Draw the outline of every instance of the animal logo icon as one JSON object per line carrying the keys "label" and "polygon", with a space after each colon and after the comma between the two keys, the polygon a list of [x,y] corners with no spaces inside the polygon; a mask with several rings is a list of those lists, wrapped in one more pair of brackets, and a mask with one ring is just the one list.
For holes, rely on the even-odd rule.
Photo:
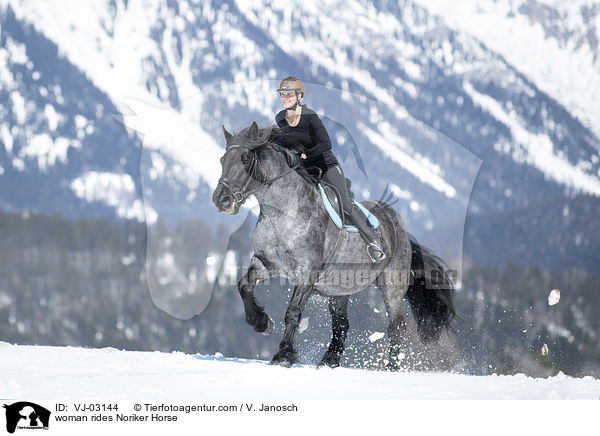
{"label": "animal logo icon", "polygon": [[22,401],[8,405],[2,405],[6,410],[6,426],[8,433],[14,433],[17,427],[31,429],[40,429],[38,428],[48,429],[50,416],[51,412],[45,408],[34,403]]}

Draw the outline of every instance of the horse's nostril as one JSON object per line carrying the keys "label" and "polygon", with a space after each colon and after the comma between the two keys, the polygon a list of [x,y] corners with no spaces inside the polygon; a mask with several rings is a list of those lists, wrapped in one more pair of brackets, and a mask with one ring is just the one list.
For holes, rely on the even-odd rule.
{"label": "horse's nostril", "polygon": [[221,199],[221,205],[225,207],[229,207],[232,203],[232,197],[229,195],[223,195]]}

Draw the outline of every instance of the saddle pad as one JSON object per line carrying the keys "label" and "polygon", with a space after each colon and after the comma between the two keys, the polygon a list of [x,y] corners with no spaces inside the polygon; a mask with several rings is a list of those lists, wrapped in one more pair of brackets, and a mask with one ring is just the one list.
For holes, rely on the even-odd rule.
{"label": "saddle pad", "polygon": [[[349,225],[343,225],[342,219],[338,213],[335,209],[320,182],[318,185],[321,196],[322,201],[325,208],[335,225],[339,228],[345,227],[347,231],[352,232],[358,232],[358,230],[355,226]],[[376,229],[379,227],[379,222],[376,216],[369,211],[361,204],[353,200],[353,204],[359,208],[367,218],[372,227]]]}

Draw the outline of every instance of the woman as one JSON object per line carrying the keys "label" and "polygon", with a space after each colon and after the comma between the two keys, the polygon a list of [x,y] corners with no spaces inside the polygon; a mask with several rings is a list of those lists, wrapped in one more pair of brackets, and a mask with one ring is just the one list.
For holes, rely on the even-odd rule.
{"label": "woman", "polygon": [[367,243],[367,251],[370,258],[374,263],[383,260],[386,256],[382,248],[381,238],[377,231],[371,227],[366,217],[352,202],[349,196],[345,177],[340,165],[333,153],[330,138],[322,122],[316,113],[305,105],[300,103],[300,99],[304,97],[304,86],[301,80],[294,77],[287,77],[281,81],[278,90],[284,109],[276,115],[276,122],[280,129],[279,133],[283,136],[284,140],[282,144],[292,147],[301,153],[302,164],[306,167],[319,167],[322,172],[322,179],[336,188],[340,194],[344,213],[348,221],[356,226]]}

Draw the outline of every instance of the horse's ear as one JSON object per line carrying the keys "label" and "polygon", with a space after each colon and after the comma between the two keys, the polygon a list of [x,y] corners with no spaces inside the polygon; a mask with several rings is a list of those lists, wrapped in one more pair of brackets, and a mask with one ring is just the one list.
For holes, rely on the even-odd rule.
{"label": "horse's ear", "polygon": [[227,144],[231,138],[232,138],[232,136],[225,128],[223,124],[222,127],[223,131],[226,141]]}
{"label": "horse's ear", "polygon": [[250,139],[253,141],[257,141],[258,139],[259,134],[259,130],[258,126],[255,121],[254,121],[251,126],[249,131]]}

